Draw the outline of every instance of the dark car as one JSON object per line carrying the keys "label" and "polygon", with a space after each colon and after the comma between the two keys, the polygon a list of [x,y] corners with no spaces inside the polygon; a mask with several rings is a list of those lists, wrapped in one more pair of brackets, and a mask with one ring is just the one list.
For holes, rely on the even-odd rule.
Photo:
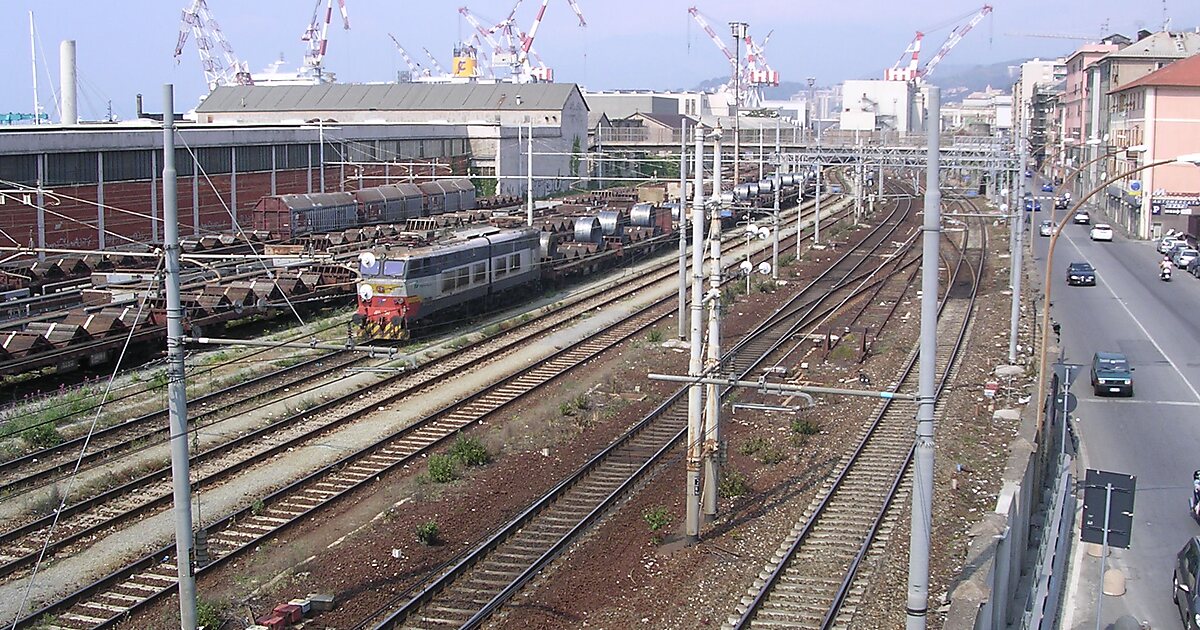
{"label": "dark car", "polygon": [[1044,192],[1053,192],[1055,186],[1051,183],[1044,183],[1040,189]]}
{"label": "dark car", "polygon": [[1068,285],[1077,285],[1096,286],[1096,275],[1095,270],[1088,262],[1071,262],[1068,266],[1066,274],[1066,280]]}
{"label": "dark car", "polygon": [[1200,630],[1200,596],[1195,592],[1200,581],[1200,537],[1192,537],[1177,554],[1173,578],[1172,600],[1176,603],[1184,625],[1187,630]]}
{"label": "dark car", "polygon": [[1185,270],[1195,277],[1200,278],[1200,258],[1195,258],[1189,262]]}
{"label": "dark car", "polygon": [[1096,352],[1093,357],[1091,373],[1091,382],[1095,395],[1114,393],[1132,397],[1134,391],[1133,387],[1132,368],[1123,354],[1110,352]]}
{"label": "dark car", "polygon": [[1025,198],[1025,211],[1041,211],[1041,207],[1040,200],[1029,198]]}
{"label": "dark car", "polygon": [[1054,205],[1054,209],[1067,209],[1070,204],[1070,199],[1065,196],[1059,196],[1055,198]]}

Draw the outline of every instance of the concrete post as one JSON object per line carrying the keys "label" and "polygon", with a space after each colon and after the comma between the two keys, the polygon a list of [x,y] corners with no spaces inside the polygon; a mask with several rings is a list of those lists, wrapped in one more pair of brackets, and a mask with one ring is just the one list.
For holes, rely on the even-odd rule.
{"label": "concrete post", "polygon": [[174,119],[173,86],[167,83],[164,87],[164,124],[163,128],[164,148],[163,183],[164,209],[164,242],[167,309],[168,397],[176,544],[181,620],[182,630],[195,630],[197,622],[195,578],[191,559],[192,541],[192,523],[184,358],[182,312],[180,293],[180,254],[174,142]]}
{"label": "concrete post", "polygon": [[679,240],[678,246],[679,266],[678,308],[677,312],[678,328],[678,337],[681,341],[687,338],[686,296],[687,288],[687,265],[686,258],[687,244],[686,223],[686,180],[687,176],[686,145],[686,133],[687,125],[686,120],[681,123],[681,139],[680,172],[678,205],[679,211],[678,218]]}
{"label": "concrete post", "polygon": [[[721,139],[719,135],[714,142],[713,171],[713,189],[717,202],[710,217],[709,238],[710,257],[709,280],[709,317],[707,359],[705,365],[705,373],[710,376],[719,376],[720,364],[721,255],[721,195]],[[706,523],[715,519],[718,511],[718,487],[720,476],[720,448],[721,435],[719,424],[721,393],[718,385],[709,383],[706,387],[705,437],[703,446],[704,480],[703,513]]]}
{"label": "concrete post", "polygon": [[1010,272],[1010,285],[1012,292],[1010,314],[1010,332],[1008,358],[1010,364],[1015,364],[1017,360],[1018,327],[1020,311],[1021,273],[1023,262],[1023,241],[1025,209],[1024,205],[1025,173],[1027,166],[1027,149],[1023,139],[1018,137],[1019,149],[1019,171],[1017,175],[1017,196],[1013,207],[1016,213],[1016,219],[1009,222],[1013,227],[1014,233],[1010,257],[1012,265]]}
{"label": "concrete post", "polygon": [[527,143],[527,160],[526,185],[527,207],[527,226],[533,226],[534,206],[533,175],[532,176],[533,162],[533,156],[532,151],[533,147],[532,138],[532,134],[533,124],[531,118],[529,124]]}
{"label": "concrete post", "polygon": [[[781,184],[781,163],[777,163],[775,167],[773,187],[774,191],[773,210],[773,223],[772,228],[773,232],[772,255],[772,279],[777,281],[779,277],[779,252],[781,227],[780,220]],[[780,140],[780,120],[776,117],[775,142],[775,149],[776,157],[780,156],[781,145]],[[799,238],[799,232],[796,237]]]}
{"label": "concrete post", "polygon": [[913,480],[906,630],[925,630],[929,590],[929,566],[934,464],[934,411],[936,400],[935,362],[939,273],[940,211],[939,169],[940,151],[940,88],[930,86],[928,94],[928,151],[926,172],[927,186],[924,198],[921,317],[920,326],[919,384],[916,439],[913,463]]}
{"label": "concrete post", "polygon": [[[704,224],[703,165],[703,140],[700,133],[695,133],[695,151],[694,188],[692,212],[692,289],[690,335],[689,377],[698,378],[702,375],[703,281],[703,228]],[[698,541],[700,528],[701,462],[701,449],[703,437],[703,385],[695,381],[688,388],[688,422],[686,497],[686,535],[691,542]]]}

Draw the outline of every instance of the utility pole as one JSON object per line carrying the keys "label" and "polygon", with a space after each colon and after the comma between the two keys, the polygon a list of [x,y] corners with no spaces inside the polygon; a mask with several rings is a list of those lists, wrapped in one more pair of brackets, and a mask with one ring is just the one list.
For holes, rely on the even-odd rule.
{"label": "utility pole", "polygon": [[939,170],[940,152],[940,88],[930,86],[928,96],[928,150],[926,171],[927,183],[924,199],[921,314],[920,333],[918,410],[913,463],[913,485],[910,532],[910,546],[906,630],[925,630],[929,590],[929,567],[932,509],[934,449],[934,413],[937,395],[935,378],[936,362],[937,311],[939,274],[940,208]]}
{"label": "utility pole", "polygon": [[681,124],[681,139],[680,172],[678,208],[679,244],[678,242],[679,267],[678,308],[677,312],[678,328],[678,338],[682,341],[687,338],[686,303],[686,287],[687,283],[686,258],[687,241],[686,234],[686,170],[687,166],[686,157],[686,135],[687,123],[685,119]]}
{"label": "utility pole", "polygon": [[[721,250],[721,197],[716,195],[709,228],[710,267],[709,272],[709,314],[707,360],[704,369],[705,374],[711,376],[719,375],[720,365],[720,341],[721,275],[722,271]],[[704,479],[703,512],[706,523],[715,520],[718,510],[718,487],[720,476],[720,449],[721,433],[719,425],[721,398],[720,385],[708,384],[706,388],[705,438],[703,447]],[[721,138],[718,134],[714,143],[713,168],[713,190],[718,191],[721,186]]]}
{"label": "utility pole", "polygon": [[[822,196],[822,166],[820,157],[821,133],[820,125],[818,124],[816,131],[817,162],[816,165],[816,185],[814,213],[814,238],[813,242],[814,246],[818,245],[820,241],[821,198]],[[799,240],[796,245],[799,247]]]}
{"label": "utility pole", "polygon": [[[320,174],[319,190],[322,194],[326,192],[325,185],[325,161],[324,157],[325,147],[323,129],[323,119],[318,118],[319,142],[319,149],[318,154]],[[199,225],[197,221],[197,226]]]}
{"label": "utility pole", "polygon": [[175,162],[173,85],[166,84],[163,91],[164,101],[163,118],[164,160],[163,164],[164,238],[167,307],[168,403],[176,543],[178,586],[182,630],[195,630],[197,622],[196,586],[191,555],[193,543],[187,421],[182,313],[180,290],[180,255],[177,195],[177,174]]}
{"label": "utility pole", "polygon": [[[781,173],[782,161],[777,159],[773,181],[774,196],[773,205],[773,217],[772,270],[772,280],[777,281],[779,277],[779,251],[781,226],[779,217],[781,197]],[[777,116],[775,134],[775,153],[778,159],[781,155],[780,130],[780,120]],[[796,238],[799,239],[799,231]]]}
{"label": "utility pole", "polygon": [[532,140],[533,130],[533,123],[531,117],[529,121],[527,144],[527,171],[526,176],[527,180],[526,184],[527,200],[527,226],[532,226],[534,217],[534,208],[533,177],[532,173],[533,163],[533,144]]}
{"label": "utility pole", "polygon": [[[694,139],[695,151],[694,187],[692,213],[693,250],[692,255],[692,289],[690,335],[689,377],[699,379],[702,375],[703,366],[702,351],[703,305],[703,231],[704,221],[703,168],[703,137],[697,132]],[[694,380],[688,389],[688,423],[686,475],[686,536],[690,542],[698,542],[700,527],[701,468],[703,433],[703,385]]]}
{"label": "utility pole", "polygon": [[[748,24],[744,22],[730,22],[729,25],[731,29],[735,44],[734,69],[734,127],[733,131],[734,143],[733,178],[732,189],[736,189],[740,182],[740,106],[741,102],[740,85],[740,43],[746,36]],[[717,195],[718,201],[721,196]],[[714,191],[715,196],[718,191]]]}
{"label": "utility pole", "polygon": [[1010,320],[1010,333],[1008,357],[1010,365],[1017,362],[1018,328],[1020,311],[1021,277],[1022,270],[1024,221],[1025,211],[1024,205],[1025,173],[1027,166],[1027,147],[1023,138],[1018,136],[1017,141],[1019,145],[1019,158],[1017,178],[1017,195],[1012,208],[1016,214],[1015,219],[1009,219],[1014,231],[1010,258],[1012,265],[1010,271],[1010,285],[1012,290]]}

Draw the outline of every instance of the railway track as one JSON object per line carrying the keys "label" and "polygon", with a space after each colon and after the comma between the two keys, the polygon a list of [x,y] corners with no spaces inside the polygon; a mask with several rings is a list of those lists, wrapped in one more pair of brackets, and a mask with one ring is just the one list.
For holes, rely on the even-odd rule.
{"label": "railway track", "polygon": [[[272,534],[329,505],[367,481],[406,462],[524,394],[568,369],[559,357],[546,362],[551,372],[523,371],[484,392],[439,411],[262,499],[259,503],[209,525],[208,543],[216,560],[206,568],[218,566],[261,538]],[[659,281],[675,279],[678,272],[670,263],[667,269],[649,274],[642,283],[626,277],[613,284],[620,289],[601,292],[543,318],[540,327],[529,326],[524,330],[510,329],[501,336],[460,350],[436,362],[437,368],[389,378],[365,394],[360,392],[321,405],[302,414],[307,418],[327,413],[335,417],[313,431],[320,433],[333,423],[345,423],[420,392],[454,374],[494,358],[545,331]],[[175,588],[174,566],[158,560],[173,556],[173,546],[167,546],[19,621],[17,627],[32,627],[43,615],[54,614],[63,628],[106,627]],[[671,313],[672,295],[653,305],[661,311],[646,323],[638,324],[639,312],[609,333],[610,343],[604,347],[595,338],[577,348],[586,352],[575,366]],[[301,443],[303,436],[280,443],[229,468],[223,467],[198,482],[207,486],[264,458]],[[87,526],[86,533],[75,532],[51,546],[62,552],[72,542],[114,528],[111,518],[107,523]],[[155,509],[169,504],[169,485],[164,485]],[[122,511],[116,518],[127,520],[139,512]]]}
{"label": "railway track", "polygon": [[[882,528],[891,529],[896,519],[886,519],[890,507],[907,495],[906,473],[911,462],[917,405],[914,401],[890,399],[883,401],[861,435],[853,452],[842,460],[806,512],[785,538],[775,556],[782,560],[766,565],[724,628],[762,627],[829,628],[845,625],[837,620],[852,614],[863,590],[850,588],[869,547]],[[952,382],[960,354],[967,338],[987,245],[982,237],[977,245],[965,241],[950,276],[939,309],[936,364],[939,392]],[[916,394],[918,352],[912,351],[894,391]]]}
{"label": "railway track", "polygon": [[[686,435],[686,388],[681,388],[636,426],[479,545],[434,574],[421,587],[410,590],[406,601],[392,612],[382,610],[357,627],[382,629],[409,628],[477,627],[644,478]],[[876,266],[868,264],[899,228],[909,212],[898,207],[883,222],[787,304],[779,309],[724,357],[723,363],[735,378],[754,368],[771,350],[790,339],[794,331],[824,316],[867,288]]]}

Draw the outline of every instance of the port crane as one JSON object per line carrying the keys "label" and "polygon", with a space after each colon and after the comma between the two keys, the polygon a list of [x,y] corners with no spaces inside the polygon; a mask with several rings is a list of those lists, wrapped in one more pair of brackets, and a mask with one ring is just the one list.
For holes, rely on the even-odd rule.
{"label": "port crane", "polygon": [[181,25],[174,53],[174,57],[178,64],[190,33],[194,39],[200,58],[206,81],[210,90],[222,85],[253,85],[253,80],[246,63],[238,59],[207,5],[206,0],[193,0],[192,5],[182,10]]}
{"label": "port crane", "polygon": [[[891,68],[885,70],[884,75],[885,80],[902,81],[911,81],[928,78],[942,61],[964,37],[968,33],[993,11],[992,5],[985,5],[972,12],[954,19],[950,23],[956,22],[969,17],[966,21],[955,27],[931,59],[922,67],[918,67],[920,50],[925,33],[918,31],[900,58]],[[907,66],[903,64],[908,60]]]}

